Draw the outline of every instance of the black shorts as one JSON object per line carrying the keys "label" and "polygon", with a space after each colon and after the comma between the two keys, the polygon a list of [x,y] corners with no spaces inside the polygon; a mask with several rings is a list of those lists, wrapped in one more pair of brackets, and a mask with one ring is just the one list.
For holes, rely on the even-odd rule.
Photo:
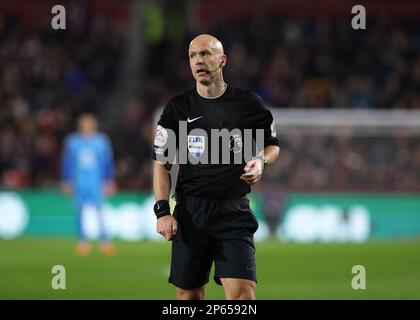
{"label": "black shorts", "polygon": [[177,204],[174,211],[174,216],[177,221],[178,227],[176,235],[172,238],[172,249],[171,270],[169,282],[182,289],[192,289],[202,286],[208,282],[210,271],[213,261],[215,262],[215,271],[214,280],[221,286],[220,278],[234,278],[247,279],[256,282],[255,247],[253,237],[258,227],[258,223],[249,205],[249,199],[245,196],[240,198],[225,200],[215,200],[190,196],[177,196]]}

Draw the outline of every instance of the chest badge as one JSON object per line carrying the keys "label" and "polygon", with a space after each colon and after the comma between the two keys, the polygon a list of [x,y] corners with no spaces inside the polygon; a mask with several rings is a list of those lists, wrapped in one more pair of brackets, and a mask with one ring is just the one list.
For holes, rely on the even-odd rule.
{"label": "chest badge", "polygon": [[203,154],[205,150],[205,136],[200,136],[188,135],[187,140],[188,138],[188,150],[192,156],[196,158],[200,158]]}
{"label": "chest badge", "polygon": [[243,144],[242,139],[240,134],[233,134],[230,139],[230,150],[234,153],[236,153],[241,152]]}

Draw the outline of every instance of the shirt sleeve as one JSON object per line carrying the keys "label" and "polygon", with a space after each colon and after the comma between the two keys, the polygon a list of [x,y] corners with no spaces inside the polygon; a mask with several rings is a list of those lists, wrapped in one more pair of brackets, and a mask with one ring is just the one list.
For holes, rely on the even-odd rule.
{"label": "shirt sleeve", "polygon": [[279,141],[277,137],[276,130],[276,126],[271,111],[267,109],[262,99],[256,95],[252,94],[254,98],[254,113],[252,119],[254,129],[264,129],[264,148],[270,145],[279,146]]}
{"label": "shirt sleeve", "polygon": [[175,106],[171,100],[165,107],[156,126],[154,140],[154,146],[152,155],[152,159],[155,160],[161,155],[168,156],[168,152],[167,147],[170,142],[172,133],[176,135],[176,133],[178,130],[178,123],[175,116]]}

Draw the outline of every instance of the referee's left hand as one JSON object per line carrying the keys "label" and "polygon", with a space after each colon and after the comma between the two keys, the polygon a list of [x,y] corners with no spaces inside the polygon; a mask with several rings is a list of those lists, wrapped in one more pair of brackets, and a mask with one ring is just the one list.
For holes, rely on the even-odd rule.
{"label": "referee's left hand", "polygon": [[174,235],[176,234],[177,230],[177,222],[173,215],[167,215],[157,219],[156,231],[164,237],[167,241],[171,240]]}
{"label": "referee's left hand", "polygon": [[240,179],[251,185],[253,185],[261,179],[261,177],[263,170],[263,163],[261,159],[255,159],[250,161],[249,161],[244,168],[245,173],[241,175]]}

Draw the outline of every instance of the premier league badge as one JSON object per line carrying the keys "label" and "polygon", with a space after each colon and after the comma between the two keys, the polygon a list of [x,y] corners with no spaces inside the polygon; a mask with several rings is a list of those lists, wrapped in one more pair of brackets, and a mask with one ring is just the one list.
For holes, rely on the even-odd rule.
{"label": "premier league badge", "polygon": [[196,136],[188,135],[188,150],[192,156],[196,158],[200,158],[203,154],[205,150],[205,136]]}

